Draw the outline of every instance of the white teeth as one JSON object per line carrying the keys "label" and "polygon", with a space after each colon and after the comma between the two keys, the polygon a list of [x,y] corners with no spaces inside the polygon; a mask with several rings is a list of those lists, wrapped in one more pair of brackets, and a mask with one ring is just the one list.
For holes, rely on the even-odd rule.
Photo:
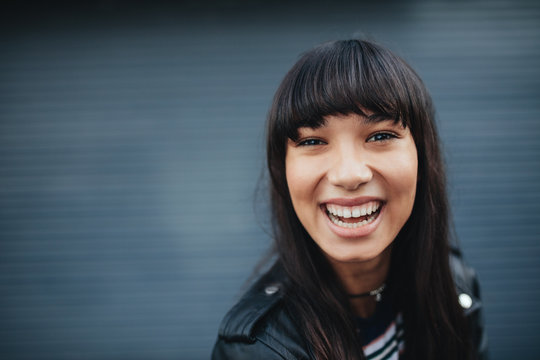
{"label": "white teeth", "polygon": [[356,218],[367,215],[370,215],[378,210],[380,206],[380,201],[372,201],[359,206],[348,207],[331,204],[327,204],[326,208],[329,213],[335,216],[346,218]]}
{"label": "white teeth", "polygon": [[340,220],[335,216],[333,214],[329,214],[329,217],[333,223],[341,227],[346,228],[357,228],[368,224],[372,222],[377,218],[378,214],[375,214],[369,217],[368,219],[361,221],[357,223],[346,223]]}
{"label": "white teeth", "polygon": [[327,209],[330,213],[334,214],[338,214],[337,213],[335,209],[332,205],[327,205]]}
{"label": "white teeth", "polygon": [[[338,226],[345,228],[357,228],[368,224],[372,222],[377,218],[378,214],[377,212],[382,204],[378,201],[371,201],[360,206],[348,207],[331,204],[327,204],[326,207],[328,215],[332,222]],[[366,219],[355,223],[344,222],[339,218],[358,218],[366,215],[370,216]]]}

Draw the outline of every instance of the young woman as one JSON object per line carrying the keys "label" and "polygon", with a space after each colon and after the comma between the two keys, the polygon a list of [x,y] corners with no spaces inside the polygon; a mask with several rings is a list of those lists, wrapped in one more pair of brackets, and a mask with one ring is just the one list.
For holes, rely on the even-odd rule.
{"label": "young woman", "polygon": [[326,43],[306,53],[287,74],[276,93],[268,119],[267,156],[271,185],[271,200],[277,260],[271,269],[257,281],[223,320],[213,354],[214,359],[486,359],[486,344],[482,324],[478,285],[473,271],[464,265],[458,253],[449,246],[449,218],[444,174],[431,99],[418,75],[401,59],[386,49],[366,41],[350,40]]}

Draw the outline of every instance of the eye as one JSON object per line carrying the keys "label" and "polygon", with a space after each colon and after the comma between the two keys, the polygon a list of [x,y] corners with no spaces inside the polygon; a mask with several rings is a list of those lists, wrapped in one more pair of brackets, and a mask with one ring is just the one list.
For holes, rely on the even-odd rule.
{"label": "eye", "polygon": [[310,138],[308,139],[302,140],[297,143],[297,146],[314,146],[327,144],[325,142],[319,139],[314,138]]}
{"label": "eye", "polygon": [[386,132],[380,132],[373,135],[367,139],[367,142],[381,142],[390,140],[394,138],[396,138],[398,137],[394,134]]}

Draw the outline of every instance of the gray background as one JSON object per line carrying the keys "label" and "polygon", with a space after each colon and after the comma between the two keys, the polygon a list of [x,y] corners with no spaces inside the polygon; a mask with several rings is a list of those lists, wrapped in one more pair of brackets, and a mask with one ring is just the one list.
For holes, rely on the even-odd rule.
{"label": "gray background", "polygon": [[270,243],[264,197],[255,197],[256,185],[264,167],[264,121],[273,93],[282,77],[302,51],[327,40],[360,36],[376,40],[403,56],[419,72],[434,96],[448,165],[450,191],[457,233],[468,260],[478,271],[482,284],[492,359],[536,359],[540,349],[540,245],[538,241],[540,226],[540,124],[540,5],[539,1],[436,1],[382,2],[378,5],[342,2],[294,5],[279,3],[236,1],[231,5],[190,2],[181,6],[172,2],[83,2],[76,6],[48,2],[10,1],[2,5],[0,68],[0,359],[208,359],[221,317],[237,298],[254,265]]}

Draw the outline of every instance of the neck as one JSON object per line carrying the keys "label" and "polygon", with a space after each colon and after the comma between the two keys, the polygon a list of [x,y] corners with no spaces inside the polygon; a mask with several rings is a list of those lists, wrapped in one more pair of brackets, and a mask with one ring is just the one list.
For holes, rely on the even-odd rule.
{"label": "neck", "polygon": [[[347,294],[362,294],[379,288],[386,280],[390,265],[390,261],[391,247],[387,247],[378,257],[367,261],[349,262],[339,262],[331,259],[330,261],[338,277],[341,281]],[[371,316],[375,312],[376,304],[375,297],[369,295],[368,297],[350,298],[350,304],[355,314],[365,318]]]}

